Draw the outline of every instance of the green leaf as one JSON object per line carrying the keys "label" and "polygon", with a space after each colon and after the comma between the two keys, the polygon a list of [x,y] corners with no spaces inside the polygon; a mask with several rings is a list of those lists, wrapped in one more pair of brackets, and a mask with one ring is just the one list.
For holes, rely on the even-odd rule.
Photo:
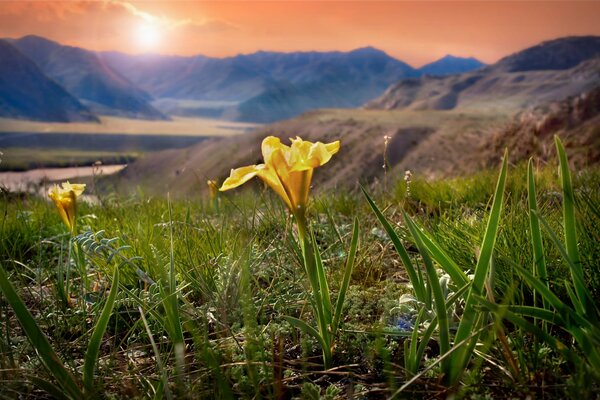
{"label": "green leaf", "polygon": [[583,274],[569,255],[568,252],[543,217],[537,215],[540,222],[549,235],[550,239],[557,248],[570,269],[573,282],[577,296],[571,296],[574,305],[580,314],[586,314],[588,318],[598,322],[600,318],[600,311],[590,292],[589,292],[584,281]]}
{"label": "green leaf", "polygon": [[[459,324],[455,338],[455,343],[461,342],[468,338],[476,327],[476,322],[478,319],[478,311],[474,308],[475,304],[474,295],[482,295],[486,276],[487,276],[499,228],[500,218],[502,212],[504,193],[507,175],[508,151],[505,151],[501,169],[497,183],[487,226],[482,243],[478,261],[475,270],[475,275],[470,289],[468,293],[464,311]],[[462,348],[453,355],[451,364],[454,365],[448,380],[454,384],[460,377],[469,360],[471,355],[469,350],[472,346],[467,346],[466,348]],[[476,336],[473,340],[477,340]]]}
{"label": "green leaf", "polygon": [[365,189],[361,185],[361,189],[375,215],[386,231],[401,259],[409,276],[409,278],[414,289],[416,298],[421,302],[430,306],[427,301],[426,289],[423,280],[419,278],[417,271],[414,267],[406,250],[403,246],[399,237],[391,225],[376,205]]}
{"label": "green leaf", "polygon": [[[418,233],[419,229],[409,216],[403,212],[404,219],[410,231],[422,257],[425,265],[428,280],[428,284],[432,291],[439,329],[439,336],[440,354],[443,355],[448,352],[450,348],[450,344],[448,322],[448,318],[445,299],[439,282],[439,278],[430,256]],[[449,359],[442,360],[442,370],[447,373],[449,366]]]}
{"label": "green leaf", "polygon": [[434,240],[429,237],[426,233],[421,230],[417,230],[417,234],[425,247],[440,266],[451,278],[456,285],[462,286],[469,282],[470,282],[467,276],[457,264],[438,246]]}
{"label": "green leaf", "polygon": [[[577,244],[577,239],[575,213],[574,204],[574,195],[571,178],[570,171],[566,154],[564,147],[558,136],[555,136],[555,142],[559,160],[559,166],[561,183],[563,194],[563,225],[567,253],[572,261],[575,268],[571,270],[572,274],[577,274],[583,277],[583,272],[581,268],[581,264]],[[581,287],[575,283],[575,288],[577,293],[585,308],[585,304],[584,295],[581,291]]]}
{"label": "green leaf", "polygon": [[328,327],[332,322],[332,307],[330,298],[329,287],[321,256],[317,246],[316,240],[313,233],[311,231],[311,238],[318,280],[318,289],[321,295],[321,304],[317,305],[321,308],[325,321],[325,325],[321,328],[324,330],[323,335],[328,331]]}
{"label": "green leaf", "polygon": [[3,266],[0,270],[0,287],[7,301],[13,309],[17,318],[33,347],[48,371],[57,381],[59,385],[69,397],[76,399],[83,398],[83,394],[76,379],[64,366],[53,349],[48,340],[35,321],[35,320],[17,293],[12,284],[9,280]]}
{"label": "green leaf", "polygon": [[505,306],[498,305],[490,302],[486,299],[480,296],[474,296],[479,303],[488,310],[497,314],[501,318],[505,319],[514,324],[520,327],[524,330],[538,337],[542,338],[545,342],[572,362],[577,362],[578,356],[564,344],[554,337],[543,330],[507,309]]}
{"label": "green leaf", "polygon": [[359,237],[359,220],[355,216],[353,227],[353,232],[349,251],[345,266],[344,273],[337,300],[336,301],[334,316],[332,327],[333,334],[335,335],[338,329],[344,304],[346,294],[349,284],[354,266]]}
{"label": "green leaf", "polygon": [[102,339],[106,330],[109,320],[113,310],[118,289],[119,281],[119,269],[115,268],[112,282],[112,286],[105,304],[91,336],[87,351],[85,357],[83,376],[83,381],[86,394],[91,394],[93,390],[94,372],[96,366]]}
{"label": "green leaf", "polygon": [[329,351],[329,348],[323,338],[316,329],[312,327],[305,322],[299,319],[289,316],[282,317],[289,323],[293,326],[302,331],[306,334],[316,339],[322,347],[324,352]]}
{"label": "green leaf", "polygon": [[[540,276],[540,279],[548,285],[548,281],[541,230],[537,215],[538,211],[536,193],[535,178],[533,168],[533,162],[530,157],[528,164],[527,174],[528,186],[528,199],[530,227],[530,233],[533,251],[534,260],[533,269],[534,275]],[[542,300],[545,308],[547,307],[545,299]],[[536,296],[534,292],[534,303]]]}

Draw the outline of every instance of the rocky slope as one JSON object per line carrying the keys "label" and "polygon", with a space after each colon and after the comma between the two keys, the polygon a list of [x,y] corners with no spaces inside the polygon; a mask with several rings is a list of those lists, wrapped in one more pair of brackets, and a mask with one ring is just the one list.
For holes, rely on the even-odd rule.
{"label": "rocky slope", "polygon": [[446,77],[426,76],[402,80],[393,85],[380,97],[366,104],[367,109],[402,109],[425,110],[474,109],[507,112],[517,112],[525,108],[558,100],[592,89],[600,79],[600,37],[569,37],[546,42],[514,54],[478,71]]}

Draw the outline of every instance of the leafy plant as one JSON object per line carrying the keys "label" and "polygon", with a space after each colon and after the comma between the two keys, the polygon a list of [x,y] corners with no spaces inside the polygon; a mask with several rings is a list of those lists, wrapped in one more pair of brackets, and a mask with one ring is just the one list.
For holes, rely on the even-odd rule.
{"label": "leafy plant", "polygon": [[[554,137],[559,161],[559,168],[563,202],[563,215],[564,245],[539,212],[536,203],[535,182],[530,161],[528,172],[530,216],[532,221],[531,240],[535,249],[537,269],[532,272],[516,265],[514,267],[533,291],[543,299],[543,306],[511,305],[496,305],[482,298],[477,299],[486,309],[518,326],[525,331],[542,338],[547,344],[573,362],[582,359],[586,360],[596,374],[600,374],[600,309],[585,284],[582,266],[579,255],[575,214],[575,198],[566,153],[559,137]],[[539,229],[535,229],[536,220],[540,222],[554,245],[569,268],[571,275],[571,282],[564,281],[571,304],[560,299],[549,287],[543,259],[544,249]],[[540,329],[536,324],[529,322],[528,317],[557,327],[568,333],[578,345],[583,356],[579,356],[557,338]]]}
{"label": "leafy plant", "polygon": [[[426,274],[425,279],[418,268],[414,266],[398,235],[363,187],[363,192],[369,204],[393,243],[406,269],[417,298],[423,303],[426,310],[435,310],[435,317],[423,334],[422,343],[426,343],[436,326],[437,327],[441,366],[447,381],[451,384],[457,383],[470,360],[480,335],[472,335],[473,332],[478,332],[485,323],[485,315],[475,307],[477,298],[484,293],[484,285],[488,276],[495,243],[498,232],[507,174],[507,154],[506,152],[498,179],[490,213],[478,260],[474,270],[474,279],[470,282],[464,273],[452,259],[403,211],[403,217],[413,240],[416,244],[425,265]],[[452,279],[458,289],[469,285],[465,293],[465,304],[455,336],[451,341],[448,321],[448,313],[449,305],[443,295],[438,276],[433,263],[434,259]],[[414,373],[417,362],[416,358],[424,353],[416,347],[419,325],[416,323],[408,350],[409,371]],[[420,314],[418,321],[422,322],[424,314]]]}

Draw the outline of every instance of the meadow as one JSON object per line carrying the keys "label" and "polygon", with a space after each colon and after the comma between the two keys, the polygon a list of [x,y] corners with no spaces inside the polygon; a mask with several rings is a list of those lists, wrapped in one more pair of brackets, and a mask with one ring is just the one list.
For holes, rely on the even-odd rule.
{"label": "meadow", "polygon": [[127,197],[113,193],[98,193],[99,204],[78,203],[76,227],[71,235],[50,201],[32,196],[1,193],[0,289],[0,397],[7,398],[297,398],[309,399],[365,398],[598,398],[600,391],[600,169],[570,171],[561,144],[557,143],[560,161],[501,166],[469,176],[433,181],[417,176],[391,176],[356,191],[315,192],[302,216],[309,223],[304,228],[272,191],[258,182],[243,190],[184,200],[145,196],[143,192]]}

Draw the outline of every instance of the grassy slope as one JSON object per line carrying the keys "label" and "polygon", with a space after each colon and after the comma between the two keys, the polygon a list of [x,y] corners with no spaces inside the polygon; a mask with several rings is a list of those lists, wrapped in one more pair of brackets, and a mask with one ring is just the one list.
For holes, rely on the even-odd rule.
{"label": "grassy slope", "polygon": [[316,174],[316,179],[325,187],[353,187],[358,180],[370,180],[383,174],[384,135],[391,136],[387,154],[393,174],[403,174],[407,168],[424,175],[439,174],[455,164],[460,155],[476,149],[482,135],[493,127],[501,126],[508,119],[506,115],[475,112],[470,113],[449,111],[391,111],[354,109],[350,110],[334,109],[310,112],[296,118],[267,126],[247,135],[204,142],[186,149],[161,152],[141,160],[130,166],[119,179],[122,189],[140,184],[149,192],[166,192],[188,195],[204,190],[206,179],[225,179],[231,168],[258,163],[262,157],[260,153],[260,143],[266,135],[280,136],[286,143],[289,137],[301,136],[304,140],[325,141],[341,140],[342,146],[339,154],[329,168]]}
{"label": "grassy slope", "polygon": [[[268,191],[237,191],[221,198],[219,211],[212,209],[206,197],[173,203],[172,224],[165,199],[105,196],[101,205],[80,207],[80,230],[106,230],[105,237],[119,237],[116,246],[131,245],[121,253],[126,257],[142,257],[134,263],[157,282],[169,267],[171,225],[174,236],[173,256],[178,285],[185,300],[179,303],[188,341],[185,376],[180,389],[207,398],[225,396],[229,387],[237,397],[276,397],[279,390],[297,396],[306,382],[314,382],[324,390],[330,383],[344,393],[350,390],[368,397],[388,395],[402,382],[402,337],[371,334],[378,326],[393,327],[401,293],[408,292],[406,275],[388,240],[362,198],[341,191],[315,197],[310,213],[335,294],[354,216],[360,218],[361,238],[359,261],[352,278],[343,327],[334,362],[339,368],[334,374],[318,374],[319,349],[311,339],[301,336],[281,319],[285,314],[311,318],[306,306],[305,279],[291,226],[279,200]],[[66,233],[51,203],[35,200],[8,199],[2,196],[0,259],[57,351],[68,365],[81,357],[91,329],[76,307],[63,309],[57,303],[54,287],[58,265],[65,256]],[[471,265],[484,231],[487,212],[496,177],[495,171],[452,180],[428,181],[421,178],[412,182],[408,199],[405,184],[374,185],[370,190],[391,220],[399,223],[402,207],[417,219],[460,265]],[[102,348],[98,382],[100,390],[118,397],[147,396],[159,387],[160,370],[156,363],[137,310],[141,305],[155,340],[159,341],[162,359],[175,391],[174,364],[168,336],[160,325],[163,313],[152,314],[160,298],[156,284],[145,290],[135,289],[135,272],[126,265],[120,266],[122,279],[132,292],[128,296],[122,288],[116,308],[121,317],[113,318]],[[599,388],[577,378],[581,372],[538,343],[520,334],[511,336],[517,356],[523,358],[523,381],[516,383],[494,365],[484,362],[482,370],[474,366],[462,394],[524,397],[528,395],[553,398],[580,397]],[[505,208],[494,261],[497,273],[496,298],[500,303],[514,295],[527,303],[528,293],[517,280],[511,265],[531,266],[531,248],[527,240],[528,225],[524,168],[510,170]],[[596,299],[600,297],[598,218],[600,172],[596,170],[575,174],[580,249],[587,280]],[[0,334],[4,380],[0,393],[13,397],[17,391],[34,397],[40,393],[25,385],[25,374],[44,376],[10,311],[2,315],[4,328]],[[561,208],[555,168],[545,168],[538,176],[540,210],[555,230],[560,233]],[[562,284],[568,273],[555,248],[548,245],[550,283],[562,298],[568,298]],[[407,396],[446,397],[434,370],[409,389]],[[106,263],[106,255],[92,258],[88,267],[104,291],[115,263]],[[503,364],[499,348],[491,346],[491,361]],[[100,307],[91,302],[86,315],[98,315]],[[430,358],[437,354],[435,345],[426,350]],[[415,257],[415,247],[405,241],[411,255]],[[78,298],[79,283],[76,279],[73,295]],[[133,295],[140,296],[140,303],[131,301]],[[397,226],[406,239],[405,227]]]}

